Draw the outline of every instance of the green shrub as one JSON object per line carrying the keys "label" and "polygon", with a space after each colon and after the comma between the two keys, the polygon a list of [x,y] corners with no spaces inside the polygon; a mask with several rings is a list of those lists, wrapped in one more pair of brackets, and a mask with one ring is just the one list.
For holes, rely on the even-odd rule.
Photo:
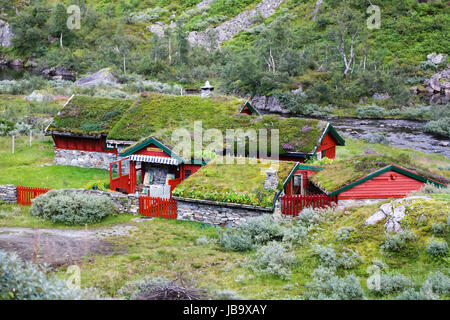
{"label": "green shrub", "polygon": [[336,232],[336,238],[340,241],[345,241],[349,239],[351,235],[351,233],[355,231],[356,230],[354,227],[348,226],[347,226],[339,228]]}
{"label": "green shrub", "polygon": [[447,256],[449,249],[447,242],[443,240],[442,241],[436,240],[431,240],[427,247],[426,251],[432,256],[437,258],[438,257],[442,257]]}
{"label": "green shrub", "polygon": [[318,256],[322,265],[329,268],[337,268],[350,269],[356,266],[361,263],[361,258],[357,252],[347,248],[343,248],[343,249],[340,253],[336,253],[336,251],[329,245],[327,246],[318,246],[314,248],[314,254]]}
{"label": "green shrub", "polygon": [[382,133],[377,132],[372,134],[371,134],[363,139],[367,141],[367,142],[372,143],[385,144],[389,144],[390,142],[389,138],[388,138]]}
{"label": "green shrub", "polygon": [[322,223],[326,221],[327,217],[333,212],[332,210],[324,209],[314,209],[310,207],[306,207],[308,208],[303,209],[297,218],[299,224],[300,224],[308,228]]}
{"label": "green shrub", "polygon": [[401,231],[396,234],[394,234],[388,233],[386,239],[384,243],[381,247],[384,252],[394,252],[398,253],[407,248],[409,242],[413,241],[417,239],[416,235],[410,231]]}
{"label": "green shrub", "polygon": [[290,242],[294,244],[300,244],[306,242],[308,235],[308,230],[305,226],[298,224],[300,225],[289,227],[291,228],[286,228],[283,232],[283,241]]}
{"label": "green shrub", "polygon": [[448,228],[447,224],[443,223],[433,223],[431,229],[432,233],[437,236],[444,236],[447,232],[447,228]]}
{"label": "green shrub", "polygon": [[306,284],[307,289],[306,294],[306,298],[313,300],[357,300],[366,299],[359,280],[355,275],[351,274],[344,277],[338,277],[332,269],[320,267],[313,271],[312,277],[312,281]]}
{"label": "green shrub", "polygon": [[69,300],[92,299],[100,299],[99,293],[92,289],[81,289],[69,288],[66,282],[55,277],[50,277],[46,275],[44,271],[37,266],[28,262],[24,263],[15,253],[7,253],[0,250],[0,299],[13,300]]}
{"label": "green shrub", "polygon": [[374,294],[379,295],[387,295],[406,290],[407,289],[413,287],[413,282],[409,279],[403,275],[399,274],[380,274],[379,283],[378,283],[370,289]]}
{"label": "green shrub", "polygon": [[242,300],[243,298],[238,294],[235,291],[226,289],[224,290],[217,290],[213,291],[212,295],[214,298],[214,300]]}
{"label": "green shrub", "polygon": [[30,212],[32,215],[45,218],[50,220],[54,223],[61,223],[67,225],[79,225],[97,223],[107,216],[116,214],[115,204],[106,196],[95,195],[78,193],[70,190],[53,190],[34,199]]}
{"label": "green shrub", "polygon": [[288,252],[286,248],[281,243],[277,242],[271,242],[266,245],[259,248],[253,258],[250,262],[250,268],[256,273],[262,275],[272,275],[286,280],[290,277],[291,273],[290,268],[294,265],[295,261],[295,257],[292,253]]}
{"label": "green shrub", "polygon": [[359,106],[356,109],[356,113],[359,118],[382,118],[386,116],[387,116],[388,112],[382,107],[377,106],[376,104],[371,104],[373,105]]}
{"label": "green shrub", "polygon": [[254,244],[250,235],[242,232],[238,229],[227,228],[227,229],[220,231],[219,236],[219,242],[222,247],[226,250],[237,251],[246,251],[254,249]]}
{"label": "green shrub", "polygon": [[150,289],[156,286],[165,285],[169,284],[171,281],[170,279],[163,277],[158,277],[152,278],[148,276],[142,279],[131,281],[126,282],[123,287],[118,290],[118,295],[123,298],[128,299],[135,300],[138,296],[142,295],[145,291]]}
{"label": "green shrub", "polygon": [[430,121],[423,127],[423,131],[440,135],[446,137],[450,137],[450,117],[446,117],[438,120]]}
{"label": "green shrub", "polygon": [[440,295],[446,295],[450,294],[450,276],[446,275],[440,271],[436,271],[436,272],[429,274],[428,279],[424,282],[424,286],[429,288],[433,291],[432,292],[436,293]]}
{"label": "green shrub", "polygon": [[396,300],[435,300],[434,296],[430,295],[423,291],[422,290],[418,291],[412,288],[409,288],[397,296]]}

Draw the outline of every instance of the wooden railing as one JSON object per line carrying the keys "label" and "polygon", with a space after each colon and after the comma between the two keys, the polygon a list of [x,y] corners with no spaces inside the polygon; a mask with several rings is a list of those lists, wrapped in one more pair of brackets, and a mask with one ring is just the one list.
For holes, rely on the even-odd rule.
{"label": "wooden railing", "polygon": [[168,180],[168,186],[169,184],[171,188],[171,192],[183,181],[182,178],[178,178],[174,179]]}
{"label": "wooden railing", "polygon": [[141,215],[148,217],[157,217],[169,219],[177,219],[177,203],[175,200],[158,198],[153,197],[141,196],[139,199],[139,211]]}
{"label": "wooden railing", "polygon": [[44,194],[51,190],[52,189],[45,188],[41,188],[27,187],[19,186],[15,189],[17,189],[17,203],[19,204],[26,205],[30,205],[32,204],[32,200],[42,194]]}
{"label": "wooden railing", "polygon": [[282,214],[283,214],[295,217],[306,207],[319,208],[323,208],[337,204],[338,201],[337,196],[330,197],[324,194],[319,195],[302,195],[284,196],[280,198],[281,202],[281,210]]}

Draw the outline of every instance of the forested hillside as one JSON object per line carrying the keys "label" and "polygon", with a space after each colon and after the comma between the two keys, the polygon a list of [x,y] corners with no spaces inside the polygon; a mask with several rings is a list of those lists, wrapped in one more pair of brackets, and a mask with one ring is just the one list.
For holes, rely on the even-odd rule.
{"label": "forested hillside", "polygon": [[[389,0],[361,0],[349,1],[327,0],[202,0],[182,0],[58,1],[2,1],[3,13],[2,18],[9,23],[14,35],[12,47],[0,47],[0,55],[4,60],[20,58],[30,65],[37,65],[41,68],[64,66],[81,75],[109,67],[123,84],[134,79],[137,75],[167,83],[176,83],[186,87],[198,86],[208,79],[221,91],[246,96],[275,94],[288,109],[298,113],[322,115],[337,109],[342,112],[359,104],[373,102],[374,94],[385,98],[375,102],[388,110],[412,104],[417,105],[425,101],[411,91],[410,86],[423,91],[423,82],[437,72],[446,68],[446,63],[437,65],[427,61],[427,55],[433,52],[447,54],[450,50],[450,7],[445,1]],[[66,21],[72,17],[66,10],[68,5],[78,5],[81,10],[80,29],[67,29]],[[372,10],[367,11],[372,4],[380,7],[380,28],[370,28],[369,24],[374,22]],[[402,111],[392,111],[393,117]],[[240,28],[244,30],[233,35]]]}

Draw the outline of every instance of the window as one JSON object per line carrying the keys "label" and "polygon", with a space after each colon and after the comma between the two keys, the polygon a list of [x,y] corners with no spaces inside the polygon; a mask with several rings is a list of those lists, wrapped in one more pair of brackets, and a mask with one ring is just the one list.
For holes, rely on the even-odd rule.
{"label": "window", "polygon": [[191,174],[191,170],[185,170],[185,179],[187,179]]}

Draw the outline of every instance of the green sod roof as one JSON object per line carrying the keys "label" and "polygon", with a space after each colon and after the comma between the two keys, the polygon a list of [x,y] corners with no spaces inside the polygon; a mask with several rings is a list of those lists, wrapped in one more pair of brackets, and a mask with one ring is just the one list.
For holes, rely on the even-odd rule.
{"label": "green sod roof", "polygon": [[75,96],[67,104],[57,115],[48,130],[55,132],[63,132],[75,134],[83,134],[90,135],[107,134],[114,125],[121,117],[126,110],[133,104],[133,100],[125,99],[118,99],[83,96]]}
{"label": "green sod roof", "polygon": [[[173,195],[178,197],[207,200],[243,204],[271,208],[275,197],[278,191],[282,189],[284,183],[296,165],[294,162],[258,160],[245,158],[217,157],[181,183],[173,190]],[[271,167],[277,170],[278,180],[278,186],[276,190],[265,189],[264,184],[266,176],[266,171]]]}
{"label": "green sod roof", "polygon": [[422,167],[414,166],[409,158],[400,156],[396,158],[383,155],[379,155],[373,154],[353,157],[348,159],[337,159],[332,164],[326,165],[324,169],[310,177],[310,180],[317,186],[328,193],[331,193],[381,169],[385,168],[392,165],[402,167],[412,171],[423,177],[439,181],[447,184],[449,180],[438,173]]}
{"label": "green sod roof", "polygon": [[[174,145],[172,141],[172,132],[178,129],[186,129],[194,138],[194,121],[201,121],[203,130],[212,129],[219,129],[225,138],[226,129],[240,129],[246,130],[255,129],[257,133],[259,129],[278,129],[280,137],[280,154],[288,152],[310,153],[314,151],[327,127],[327,122],[311,119],[289,118],[283,118],[277,115],[251,116],[239,113],[245,100],[229,97],[222,97],[202,98],[198,96],[174,96],[159,94],[151,94],[147,97],[139,99],[137,103],[127,110],[108,135],[108,140],[144,141],[148,138],[153,137],[170,148]],[[203,141],[203,148],[211,142]],[[270,144],[270,135],[267,142]]]}

